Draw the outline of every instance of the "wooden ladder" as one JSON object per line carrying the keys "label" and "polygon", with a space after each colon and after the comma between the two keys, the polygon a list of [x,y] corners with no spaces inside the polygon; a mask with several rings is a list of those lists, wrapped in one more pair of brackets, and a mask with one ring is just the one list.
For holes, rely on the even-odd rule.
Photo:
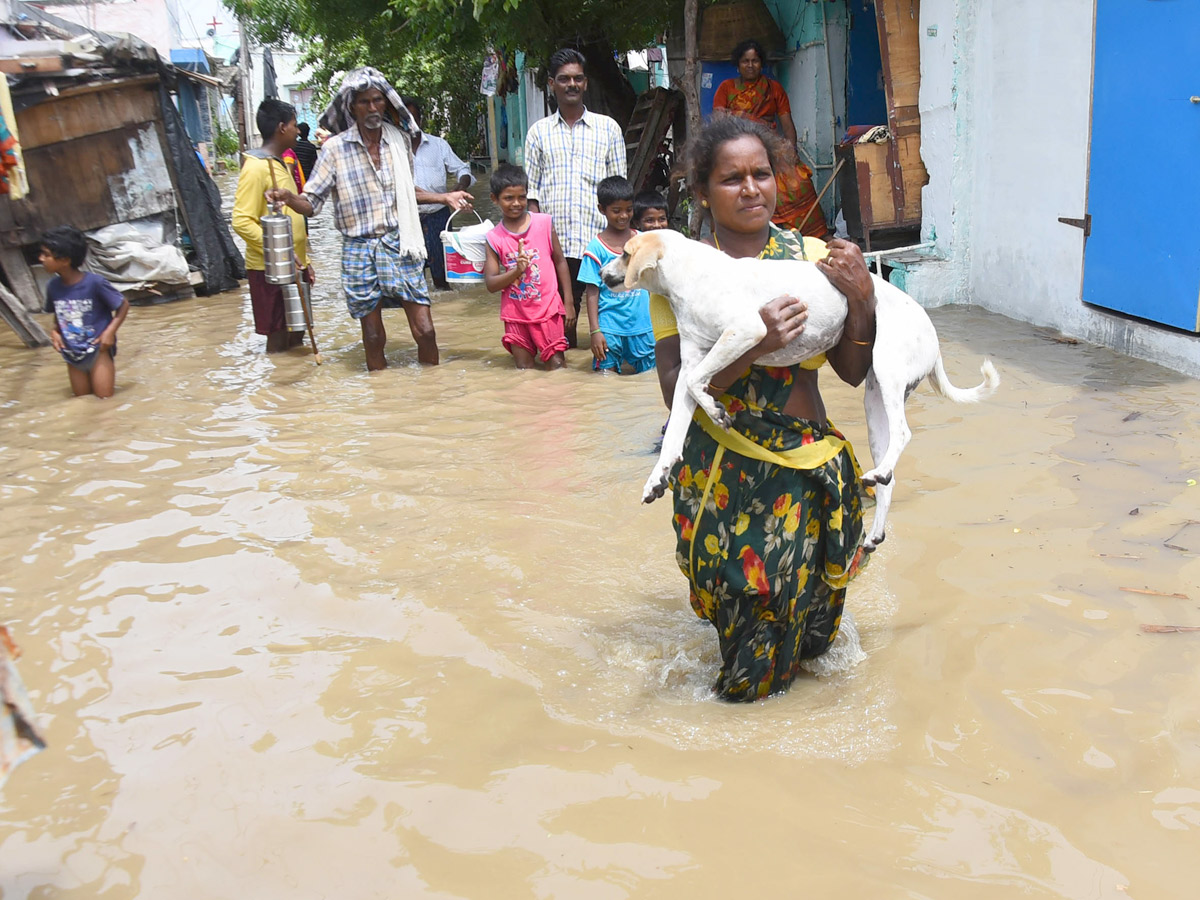
{"label": "wooden ladder", "polygon": [[682,93],[657,86],[641,95],[637,100],[625,133],[627,157],[628,178],[637,192],[644,189],[660,146],[682,104]]}

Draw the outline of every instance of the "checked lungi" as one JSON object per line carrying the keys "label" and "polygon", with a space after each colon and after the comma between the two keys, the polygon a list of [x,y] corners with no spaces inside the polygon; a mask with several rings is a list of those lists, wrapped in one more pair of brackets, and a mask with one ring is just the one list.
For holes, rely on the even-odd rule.
{"label": "checked lungi", "polygon": [[349,313],[357,320],[367,316],[381,303],[384,308],[398,308],[402,301],[430,305],[427,285],[423,273],[425,261],[413,256],[400,256],[398,232],[393,231],[377,237],[344,237],[342,257],[342,281]]}

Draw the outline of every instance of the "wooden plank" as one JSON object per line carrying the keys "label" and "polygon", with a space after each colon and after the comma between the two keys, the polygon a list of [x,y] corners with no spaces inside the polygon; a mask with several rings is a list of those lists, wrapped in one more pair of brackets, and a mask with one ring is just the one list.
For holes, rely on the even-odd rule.
{"label": "wooden plank", "polygon": [[98,92],[102,92],[139,85],[156,85],[160,79],[157,74],[150,74],[118,78],[107,78],[74,86],[59,89],[58,98],[65,98]]}
{"label": "wooden plank", "polygon": [[16,300],[28,311],[40,311],[43,305],[41,294],[35,279],[22,251],[15,247],[0,248],[0,266]]}
{"label": "wooden plank", "polygon": [[22,148],[27,152],[32,149],[123,128],[131,124],[152,121],[157,118],[156,97],[147,83],[58,97],[32,106],[16,113]]}
{"label": "wooden plank", "polygon": [[0,59],[0,73],[13,74],[23,74],[57,72],[64,70],[63,58],[61,55],[39,57],[27,57]]}
{"label": "wooden plank", "polygon": [[928,183],[928,174],[920,155],[920,117],[918,104],[920,83],[919,0],[877,0],[876,6],[882,68],[888,108],[888,123],[891,134],[891,160],[894,209],[894,224],[919,224],[921,220],[921,188]]}
{"label": "wooden plank", "polygon": [[21,301],[2,285],[0,285],[0,316],[13,330],[27,347],[32,348],[49,345],[51,340],[42,327],[24,307]]}
{"label": "wooden plank", "polygon": [[906,222],[915,221],[919,223],[921,219],[921,190],[929,180],[926,168],[920,156],[920,133],[895,139],[896,151],[896,162],[900,173],[903,190],[903,201],[899,218]]}
{"label": "wooden plank", "polygon": [[889,106],[894,107],[917,107],[920,82],[919,32],[919,0],[877,0],[876,7],[882,58],[885,52],[884,69]]}
{"label": "wooden plank", "polygon": [[[174,209],[176,201],[169,167],[163,155],[155,123],[140,123],[113,131],[27,150],[25,158],[31,189],[29,197],[13,204],[15,221],[29,233],[38,234],[56,225],[69,224],[85,231]],[[64,197],[71,198],[69,203],[61,202]]]}

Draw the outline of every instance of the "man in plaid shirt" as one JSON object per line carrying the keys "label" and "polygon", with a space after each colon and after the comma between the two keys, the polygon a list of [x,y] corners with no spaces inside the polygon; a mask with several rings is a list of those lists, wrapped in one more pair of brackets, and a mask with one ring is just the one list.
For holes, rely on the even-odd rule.
{"label": "man in plaid shirt", "polygon": [[577,347],[577,320],[584,291],[577,278],[586,245],[608,225],[597,204],[596,187],[604,178],[615,175],[625,176],[627,170],[625,141],[621,128],[612,118],[589,111],[584,107],[583,98],[587,85],[584,56],[574,49],[560,49],[551,56],[548,69],[558,109],[555,114],[534,123],[528,131],[525,150],[525,166],[529,181],[528,198],[530,211],[550,213],[560,238],[571,278],[575,308],[567,310],[566,337],[570,347]]}
{"label": "man in plaid shirt", "polygon": [[[306,217],[317,214],[328,197],[334,201],[334,225],[343,235],[342,282],[350,315],[360,320],[368,371],[387,367],[382,308],[402,307],[406,315],[421,364],[438,365],[439,355],[423,270],[426,251],[417,210],[418,202],[439,203],[456,208],[471,208],[471,195],[465,191],[435,192],[414,187],[412,139],[420,130],[394,89],[375,68],[366,67],[350,71],[321,123],[336,133],[326,142],[301,196],[279,188],[267,192],[268,200],[282,202]],[[387,121],[389,108],[400,124],[398,128]]]}

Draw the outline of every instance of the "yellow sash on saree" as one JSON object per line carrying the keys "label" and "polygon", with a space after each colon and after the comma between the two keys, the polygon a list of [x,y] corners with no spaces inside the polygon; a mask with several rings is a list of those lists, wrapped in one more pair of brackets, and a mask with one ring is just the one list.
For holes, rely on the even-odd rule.
{"label": "yellow sash on saree", "polygon": [[818,468],[837,456],[849,443],[843,439],[831,434],[818,441],[787,450],[774,451],[762,446],[734,429],[725,430],[716,425],[702,409],[697,408],[693,419],[710,437],[723,447],[742,456],[789,468],[802,469],[813,469]]}

